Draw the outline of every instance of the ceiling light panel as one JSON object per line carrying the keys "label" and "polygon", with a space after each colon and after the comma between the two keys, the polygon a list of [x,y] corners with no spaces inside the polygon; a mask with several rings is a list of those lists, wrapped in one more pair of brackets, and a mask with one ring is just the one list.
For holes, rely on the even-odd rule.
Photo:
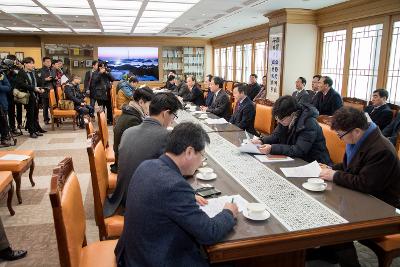
{"label": "ceiling light panel", "polygon": [[166,27],[169,24],[165,23],[154,23],[140,22],[140,20],[137,26],[140,27],[147,27],[162,28]]}
{"label": "ceiling light panel", "polygon": [[1,5],[16,5],[33,6],[38,6],[30,0],[2,0],[0,1]]}
{"label": "ceiling light panel", "polygon": [[29,32],[36,31],[41,31],[41,30],[34,27],[7,27],[11,30],[18,31],[31,31]]}
{"label": "ceiling light panel", "polygon": [[120,9],[139,10],[142,4],[142,2],[138,1],[119,1],[101,0],[94,0],[94,5],[95,3],[96,8],[103,8],[107,9],[109,8],[116,9]]}
{"label": "ceiling light panel", "polygon": [[146,34],[151,33],[157,33],[161,32],[159,30],[155,30],[144,28],[140,28],[136,27],[134,31],[134,33],[142,33]]}
{"label": "ceiling light panel", "polygon": [[101,30],[99,29],[94,29],[78,28],[74,29],[76,28],[72,29],[77,32],[85,33],[89,33],[93,32],[93,33],[97,32],[101,32]]}
{"label": "ceiling light panel", "polygon": [[139,21],[140,22],[147,22],[162,23],[166,23],[168,24],[174,21],[176,19],[174,18],[147,18],[141,17]]}
{"label": "ceiling light panel", "polygon": [[89,3],[85,0],[72,0],[64,1],[46,0],[38,0],[41,4],[48,8],[49,7],[61,7],[84,8],[90,8]]}
{"label": "ceiling light panel", "polygon": [[177,11],[184,12],[190,9],[194,4],[173,3],[157,2],[149,2],[146,7],[146,10],[161,11]]}
{"label": "ceiling light panel", "polygon": [[130,28],[129,30],[113,29],[107,29],[109,30],[105,30],[103,31],[107,33],[107,32],[111,33],[109,32],[118,33],[129,33],[131,32]]}
{"label": "ceiling light panel", "polygon": [[186,3],[195,4],[201,1],[199,0],[151,0],[151,2],[160,2],[175,3]]}
{"label": "ceiling light panel", "polygon": [[103,25],[103,29],[105,30],[106,29],[122,29],[120,30],[127,29],[132,29],[132,26],[111,26]]}
{"label": "ceiling light panel", "polygon": [[0,6],[0,10],[7,13],[22,14],[47,14],[47,12],[41,8],[36,6],[19,6],[3,5],[5,6]]}
{"label": "ceiling light panel", "polygon": [[107,9],[97,9],[98,15],[99,13],[100,18],[103,16],[112,16],[116,17],[120,16],[127,17],[136,17],[138,10],[125,10]]}
{"label": "ceiling light panel", "polygon": [[116,16],[100,16],[101,23],[102,22],[134,22],[136,18],[136,16],[122,16],[120,17]]}
{"label": "ceiling light panel", "polygon": [[50,7],[48,8],[53,14],[62,15],[86,15],[93,16],[92,10],[91,9],[79,8],[63,8],[59,7],[55,8]]}
{"label": "ceiling light panel", "polygon": [[70,32],[72,31],[68,28],[40,28],[41,30],[49,32]]}
{"label": "ceiling light panel", "polygon": [[102,20],[102,25],[105,26],[132,26],[133,24],[133,22],[123,22],[119,21],[107,22],[108,21],[104,22]]}
{"label": "ceiling light panel", "polygon": [[160,17],[165,18],[176,18],[183,14],[183,12],[175,12],[173,11],[169,12],[155,11],[151,11],[145,10],[143,13],[142,17],[156,18]]}

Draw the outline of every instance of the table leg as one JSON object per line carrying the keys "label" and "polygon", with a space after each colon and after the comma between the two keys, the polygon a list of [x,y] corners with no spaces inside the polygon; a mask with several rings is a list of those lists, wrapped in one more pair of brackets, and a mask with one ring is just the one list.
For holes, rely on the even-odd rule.
{"label": "table leg", "polygon": [[8,192],[7,203],[7,205],[11,216],[14,216],[15,212],[12,207],[12,201],[14,190],[13,182],[11,180],[10,186],[9,184],[10,188]]}
{"label": "table leg", "polygon": [[33,158],[32,161],[29,172],[29,176],[30,182],[33,188],[35,186],[35,182],[33,180],[33,172],[35,167],[35,163]]}
{"label": "table leg", "polygon": [[273,255],[264,256],[253,258],[251,258],[235,261],[235,267],[305,267],[305,250],[297,251],[279,254]]}
{"label": "table leg", "polygon": [[21,185],[21,179],[22,173],[20,172],[13,172],[13,177],[16,184],[16,193],[19,205],[20,204],[22,203],[21,193],[20,191]]}

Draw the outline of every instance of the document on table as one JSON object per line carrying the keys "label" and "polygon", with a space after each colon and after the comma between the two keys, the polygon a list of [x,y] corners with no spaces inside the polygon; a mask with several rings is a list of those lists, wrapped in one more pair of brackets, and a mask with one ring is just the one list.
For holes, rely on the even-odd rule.
{"label": "document on table", "polygon": [[254,143],[250,143],[244,144],[244,143],[239,147],[239,151],[243,153],[259,154],[263,154],[258,149],[258,147],[261,145],[252,144]]}
{"label": "document on table", "polygon": [[208,124],[226,124],[228,123],[224,118],[214,119],[209,118],[204,121]]}
{"label": "document on table", "polygon": [[8,154],[4,155],[4,156],[0,158],[0,160],[9,160],[22,161],[26,160],[30,158],[31,157],[26,155],[12,154]]}
{"label": "document on table", "polygon": [[261,162],[265,163],[280,162],[292,161],[294,160],[293,158],[282,155],[255,155],[255,158]]}
{"label": "document on table", "polygon": [[321,173],[321,168],[318,163],[317,161],[313,161],[313,162],[303,166],[287,168],[280,168],[283,173],[286,177],[304,177],[308,178],[313,177],[319,177],[320,171]]}
{"label": "document on table", "polygon": [[208,199],[208,204],[204,206],[200,206],[200,210],[201,209],[211,218],[215,217],[216,215],[222,211],[225,204],[231,202],[233,197],[233,201],[238,207],[239,212],[242,212],[246,207],[248,203],[248,201],[241,196],[239,195],[233,195],[231,196],[223,196],[216,198]]}

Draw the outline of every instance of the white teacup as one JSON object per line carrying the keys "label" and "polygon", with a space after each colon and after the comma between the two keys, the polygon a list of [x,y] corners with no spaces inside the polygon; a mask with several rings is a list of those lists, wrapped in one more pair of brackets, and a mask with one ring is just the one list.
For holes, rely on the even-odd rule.
{"label": "white teacup", "polygon": [[266,209],[266,205],[262,203],[248,203],[247,206],[248,215],[251,217],[260,217]]}
{"label": "white teacup", "polygon": [[319,178],[309,178],[307,181],[308,185],[312,188],[315,189],[319,189],[323,186],[324,187],[328,186],[327,185],[324,181],[323,179]]}

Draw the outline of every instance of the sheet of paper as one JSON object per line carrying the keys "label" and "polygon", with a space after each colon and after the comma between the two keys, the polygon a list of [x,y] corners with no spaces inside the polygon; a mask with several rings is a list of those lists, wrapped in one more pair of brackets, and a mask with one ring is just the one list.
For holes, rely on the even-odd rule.
{"label": "sheet of paper", "polygon": [[226,124],[228,123],[224,118],[214,119],[209,118],[204,121],[208,124]]}
{"label": "sheet of paper", "polygon": [[255,155],[255,158],[261,162],[266,163],[278,162],[293,161],[294,159],[289,157],[285,157],[279,158],[268,157],[267,155]]}
{"label": "sheet of paper", "polygon": [[204,206],[200,206],[200,210],[201,209],[211,218],[215,217],[216,215],[222,211],[225,204],[226,203],[230,203],[233,197],[233,201],[238,207],[239,212],[241,212],[246,208],[248,201],[243,198],[242,196],[238,195],[233,195],[231,196],[223,196],[216,198],[208,199],[208,204]]}
{"label": "sheet of paper", "polygon": [[372,122],[372,120],[367,112],[365,112],[365,115],[367,119],[367,122],[370,123]]}
{"label": "sheet of paper", "polygon": [[67,82],[68,81],[68,77],[64,75],[61,77],[61,84],[63,84]]}
{"label": "sheet of paper", "polygon": [[313,177],[319,177],[320,171],[321,173],[321,168],[318,163],[317,161],[313,161],[313,162],[303,166],[287,168],[280,168],[285,176],[288,177],[304,177],[308,178]]}
{"label": "sheet of paper", "polygon": [[246,143],[248,144],[243,144],[239,147],[239,151],[243,153],[259,154],[263,154],[258,149],[259,145],[258,145],[251,143]]}
{"label": "sheet of paper", "polygon": [[8,154],[4,155],[4,156],[0,158],[0,160],[10,160],[23,161],[29,159],[30,157],[25,155],[13,154]]}

